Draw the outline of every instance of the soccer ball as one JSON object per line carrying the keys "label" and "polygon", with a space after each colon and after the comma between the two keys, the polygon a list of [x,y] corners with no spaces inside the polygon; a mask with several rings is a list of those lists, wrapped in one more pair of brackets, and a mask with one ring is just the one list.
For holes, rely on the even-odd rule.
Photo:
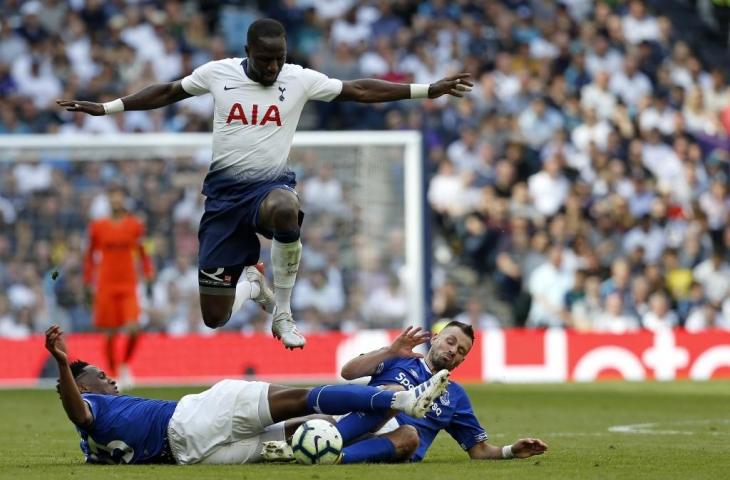
{"label": "soccer ball", "polygon": [[322,419],[313,419],[305,422],[297,428],[292,438],[292,451],[297,462],[301,464],[334,464],[339,458],[343,443],[341,435],[334,425]]}

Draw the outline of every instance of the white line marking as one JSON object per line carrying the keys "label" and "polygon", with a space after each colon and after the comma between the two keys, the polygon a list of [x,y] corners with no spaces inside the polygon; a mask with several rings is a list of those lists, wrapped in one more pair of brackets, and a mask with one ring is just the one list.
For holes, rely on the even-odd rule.
{"label": "white line marking", "polygon": [[730,419],[699,419],[697,420],[685,420],[654,422],[612,426],[608,428],[608,432],[615,433],[655,435],[695,435],[701,433],[712,435],[730,435],[730,432],[712,431],[700,432],[689,430],[678,430],[674,429],[666,430],[655,430],[659,426],[672,426],[714,424],[730,424]]}

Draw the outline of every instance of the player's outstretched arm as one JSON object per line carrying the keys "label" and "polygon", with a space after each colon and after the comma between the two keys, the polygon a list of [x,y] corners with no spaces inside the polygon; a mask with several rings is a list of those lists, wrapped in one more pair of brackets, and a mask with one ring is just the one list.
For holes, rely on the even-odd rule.
{"label": "player's outstretched arm", "polygon": [[422,331],[421,327],[415,328],[409,326],[395,339],[391,345],[359,356],[351,360],[343,366],[340,373],[343,378],[347,380],[352,380],[363,377],[373,375],[380,364],[385,361],[395,358],[422,358],[422,355],[412,350],[417,346],[427,342],[430,337],[428,332]]}
{"label": "player's outstretched arm", "polygon": [[64,409],[69,419],[76,425],[83,428],[91,425],[93,421],[93,417],[89,407],[83,399],[77,385],[70,368],[65,342],[63,338],[63,332],[59,325],[53,325],[46,332],[45,347],[52,355],[58,364],[59,372],[59,385],[60,395]]}
{"label": "player's outstretched arm", "polygon": [[180,79],[173,82],[150,85],[137,92],[110,102],[103,103],[75,100],[57,100],[56,103],[68,111],[78,111],[97,116],[120,112],[126,110],[147,110],[154,109],[171,104],[192,96],[183,89]]}
{"label": "player's outstretched arm", "polygon": [[334,100],[343,101],[354,101],[364,103],[373,103],[394,101],[415,98],[437,98],[443,95],[450,95],[456,97],[463,97],[464,93],[468,93],[473,85],[468,79],[469,73],[462,73],[447,77],[429,85],[425,84],[403,84],[374,79],[361,79],[343,82],[342,90],[339,96]]}
{"label": "player's outstretched arm", "polygon": [[490,444],[485,441],[478,443],[469,449],[468,453],[471,459],[476,460],[484,460],[489,459],[496,460],[501,459],[526,458],[545,453],[548,447],[542,440],[533,438],[526,438],[519,440],[513,444],[500,447]]}

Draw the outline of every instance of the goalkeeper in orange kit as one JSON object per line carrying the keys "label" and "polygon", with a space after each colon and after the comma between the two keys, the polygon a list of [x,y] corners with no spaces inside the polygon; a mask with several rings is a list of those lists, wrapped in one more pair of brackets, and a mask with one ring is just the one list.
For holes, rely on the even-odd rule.
{"label": "goalkeeper in orange kit", "polygon": [[[89,229],[89,243],[84,262],[84,279],[89,296],[93,298],[93,315],[95,327],[106,332],[105,352],[110,372],[117,374],[117,365],[120,382],[131,384],[131,376],[128,366],[138,342],[140,306],[137,296],[137,279],[136,260],[141,261],[143,273],[147,284],[147,293],[151,295],[151,281],[153,277],[153,268],[152,263],[143,246],[144,226],[141,220],[125,209],[126,194],[121,187],[114,185],[107,191],[112,214],[107,218],[102,218],[91,223]],[[128,338],[121,362],[117,363],[114,348],[115,338],[120,331],[126,331]]]}

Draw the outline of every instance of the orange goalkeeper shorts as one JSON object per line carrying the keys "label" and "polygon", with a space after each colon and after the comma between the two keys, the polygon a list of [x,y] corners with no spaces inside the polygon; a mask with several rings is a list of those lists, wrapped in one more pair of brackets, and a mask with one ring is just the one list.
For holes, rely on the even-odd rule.
{"label": "orange goalkeeper shorts", "polygon": [[97,328],[119,328],[131,324],[137,324],[140,313],[140,309],[136,291],[130,290],[128,291],[104,292],[98,292],[94,301],[94,323]]}

